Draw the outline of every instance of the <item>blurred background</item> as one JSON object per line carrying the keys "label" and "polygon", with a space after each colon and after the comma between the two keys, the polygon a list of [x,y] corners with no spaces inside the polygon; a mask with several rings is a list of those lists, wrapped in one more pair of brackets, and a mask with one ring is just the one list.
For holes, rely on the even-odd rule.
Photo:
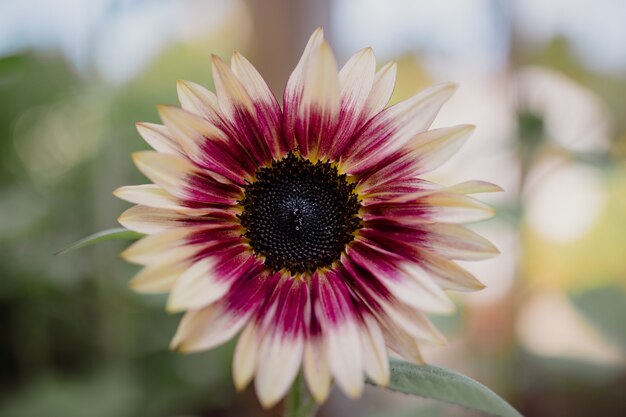
{"label": "blurred background", "polygon": [[[449,347],[424,349],[427,361],[459,370],[492,388],[527,416],[626,416],[626,89],[626,2],[618,0],[449,0],[440,2],[407,0],[232,0],[0,0],[0,417],[281,416],[280,408],[263,413],[251,389],[236,396],[229,374],[233,343],[207,353],[184,356],[167,351],[179,317],[164,313],[164,297],[133,294],[126,285],[136,269],[117,257],[124,244],[111,241],[59,257],[51,255],[65,245],[92,232],[116,226],[116,218],[128,205],[110,195],[118,186],[145,182],[132,164],[129,153],[148,148],[133,129],[136,121],[158,122],[155,103],[176,104],[175,80],[187,78],[211,87],[209,53],[228,59],[233,48],[241,51],[257,66],[278,97],[313,28],[323,25],[340,64],[360,48],[373,46],[380,63],[397,60],[399,78],[393,101],[404,99],[426,85],[449,80],[461,84],[457,94],[444,109],[436,124],[475,123],[478,127],[468,145],[431,179],[447,184],[478,178],[500,184],[506,192],[483,198],[499,210],[496,219],[472,225],[495,242],[503,254],[493,260],[465,265],[489,286],[478,294],[453,295],[459,309],[453,317],[433,317],[449,338]],[[351,402],[335,391],[318,416],[393,417],[478,416],[459,407],[406,397],[370,387],[360,402]]]}

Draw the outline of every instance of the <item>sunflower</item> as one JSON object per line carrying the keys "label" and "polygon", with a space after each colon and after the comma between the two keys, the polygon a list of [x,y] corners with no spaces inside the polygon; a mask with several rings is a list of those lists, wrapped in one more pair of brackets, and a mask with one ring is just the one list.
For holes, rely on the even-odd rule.
{"label": "sunflower", "polygon": [[218,57],[212,56],[212,71],[216,94],[187,80],[177,83],[181,107],[158,106],[163,125],[138,123],[138,132],[154,149],[133,154],[136,167],[155,184],[120,187],[114,195],[137,205],[124,212],[118,221],[127,228],[147,235],[123,252],[124,259],[145,266],[130,283],[138,292],[169,292],[167,310],[185,313],[170,346],[185,353],[213,348],[240,334],[232,362],[235,388],[244,389],[253,379],[262,406],[271,407],[285,395],[301,368],[313,398],[323,403],[334,380],[349,397],[360,397],[365,375],[381,386],[389,381],[388,352],[413,362],[424,363],[418,346],[424,342],[444,343],[444,338],[428,320],[426,313],[447,313],[454,307],[443,290],[471,291],[484,286],[453,261],[486,259],[498,252],[493,245],[459,223],[487,218],[493,211],[467,194],[499,190],[493,185],[476,180],[444,188],[420,177],[446,161],[470,135],[474,127],[465,125],[428,130],[440,108],[456,89],[452,84],[439,84],[391,107],[386,107],[394,88],[396,67],[392,62],[377,70],[374,55],[370,47],[357,53],[339,70],[321,29],[315,30],[286,86],[282,109],[258,72],[240,53],[233,54],[230,67]]}

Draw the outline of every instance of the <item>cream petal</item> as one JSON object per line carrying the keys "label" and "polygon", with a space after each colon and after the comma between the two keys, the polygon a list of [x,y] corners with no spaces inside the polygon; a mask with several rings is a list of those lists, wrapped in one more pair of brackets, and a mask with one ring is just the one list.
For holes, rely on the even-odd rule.
{"label": "cream petal", "polygon": [[211,258],[207,258],[196,262],[182,274],[175,284],[171,291],[167,304],[167,311],[171,313],[194,309],[199,309],[207,306],[219,300],[228,292],[230,285],[229,280],[219,280],[214,276],[215,260]]}
{"label": "cream petal", "polygon": [[363,388],[363,376],[362,353],[358,328],[354,320],[350,319],[337,324],[325,323],[325,339],[327,346],[329,365],[331,372],[342,391],[351,398],[360,398]]}
{"label": "cream petal", "polygon": [[392,96],[395,85],[397,69],[397,64],[394,62],[390,62],[385,65],[376,73],[374,81],[366,102],[364,113],[366,118],[370,118],[384,109],[387,105]]}
{"label": "cream petal", "polygon": [[160,293],[169,292],[177,280],[181,275],[191,264],[189,260],[197,250],[190,247],[182,247],[162,255],[158,262],[149,265],[143,268],[129,283],[130,287],[139,292],[148,293]]}
{"label": "cream petal", "polygon": [[295,379],[301,366],[304,348],[304,339],[302,335],[295,335],[291,336],[285,335],[278,331],[274,332],[270,331],[263,338],[260,344],[258,356],[258,367],[255,382],[255,387],[259,400],[264,408],[270,408],[284,397]]}
{"label": "cream petal", "polygon": [[328,355],[326,351],[325,344],[322,334],[317,336],[310,336],[307,340],[305,346],[303,362],[303,367],[305,379],[310,392],[314,399],[319,403],[324,403],[330,393],[331,381],[331,376],[328,361]]}
{"label": "cream petal", "polygon": [[126,210],[119,216],[118,221],[121,225],[130,230],[146,234],[153,234],[158,233],[179,225],[179,221],[188,217],[170,210],[160,209],[145,206],[137,205]]}
{"label": "cream petal", "polygon": [[171,137],[171,134],[166,126],[150,123],[143,122],[135,124],[139,133],[150,146],[155,150],[162,153],[177,155],[181,153],[180,145]]}
{"label": "cream petal", "polygon": [[385,343],[384,336],[378,324],[372,315],[367,314],[363,316],[363,323],[361,326],[361,341],[363,348],[364,369],[366,373],[377,385],[386,386],[389,382],[390,373],[389,364]]}
{"label": "cream petal", "polygon": [[475,126],[471,125],[459,125],[457,126],[431,130],[416,136],[409,146],[413,149],[412,154],[416,155],[419,159],[419,169],[418,174],[428,172],[437,168],[450,159],[461,147],[475,130]]}
{"label": "cream petal", "polygon": [[485,288],[485,285],[480,282],[469,272],[452,261],[446,259],[433,253],[426,251],[420,251],[420,257],[425,261],[420,265],[414,268],[424,268],[426,274],[430,276],[444,289],[448,289],[458,291],[475,291]]}
{"label": "cream petal", "polygon": [[188,112],[194,113],[205,118],[214,124],[220,123],[219,107],[217,97],[214,93],[202,86],[193,82],[184,80],[177,81],[177,91],[179,100],[182,108]]}
{"label": "cream petal", "polygon": [[250,382],[254,376],[257,365],[257,359],[258,355],[257,350],[259,339],[259,333],[256,323],[250,322],[242,332],[240,336],[234,352],[232,371],[234,384],[237,391],[242,391]]}
{"label": "cream petal", "polygon": [[168,252],[183,245],[186,238],[193,229],[187,228],[172,228],[159,233],[146,236],[132,244],[120,254],[126,261],[143,265],[147,265],[153,263],[157,263],[162,258],[163,254]]}
{"label": "cream petal", "polygon": [[434,252],[448,259],[465,260],[481,260],[490,258],[499,254],[498,249],[488,240],[463,226],[455,224],[436,223],[423,226],[424,230],[428,232],[428,237],[425,244]]}
{"label": "cream petal", "polygon": [[193,352],[207,350],[220,345],[226,342],[235,336],[247,322],[250,316],[251,312],[241,313],[236,313],[227,309],[221,303],[217,303],[198,310],[191,310],[186,312],[169,347],[182,352]]}
{"label": "cream petal", "polygon": [[483,220],[493,217],[496,211],[491,207],[475,199],[463,195],[452,193],[436,193],[419,200],[419,203],[429,207],[429,217],[438,222],[457,223],[465,223]]}
{"label": "cream petal", "polygon": [[124,186],[117,189],[113,192],[115,196],[123,200],[140,205],[156,208],[172,210],[186,209],[180,206],[178,200],[157,185],[153,184],[141,184],[143,185]]}

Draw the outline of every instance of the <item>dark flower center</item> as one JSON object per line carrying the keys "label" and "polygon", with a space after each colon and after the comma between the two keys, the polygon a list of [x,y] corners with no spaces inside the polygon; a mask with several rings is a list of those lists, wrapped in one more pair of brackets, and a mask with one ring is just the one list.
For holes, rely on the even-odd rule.
{"label": "dark flower center", "polygon": [[348,182],[345,174],[339,175],[337,169],[329,162],[311,162],[291,152],[281,160],[271,162],[271,166],[257,169],[255,181],[246,185],[244,197],[240,202],[243,208],[240,218],[241,224],[246,230],[244,235],[255,252],[265,257],[265,266],[276,271],[284,268],[294,274],[314,271],[320,268],[327,267],[339,259],[346,245],[354,239],[354,233],[360,226],[360,220],[358,213],[360,206],[354,184]]}

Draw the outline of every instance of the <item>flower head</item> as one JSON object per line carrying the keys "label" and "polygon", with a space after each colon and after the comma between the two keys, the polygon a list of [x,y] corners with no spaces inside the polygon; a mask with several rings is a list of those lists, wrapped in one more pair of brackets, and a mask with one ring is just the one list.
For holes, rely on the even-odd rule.
{"label": "flower head", "polygon": [[186,80],[177,85],[182,108],[162,106],[158,109],[164,125],[140,123],[137,130],[155,150],[133,154],[136,165],[154,184],[121,187],[115,195],[136,205],[120,216],[122,226],[148,235],[123,252],[125,259],[145,266],[132,281],[133,288],[146,292],[169,292],[168,311],[186,311],[171,346],[182,351],[198,351],[218,346],[240,333],[234,356],[233,375],[236,387],[242,390],[253,378],[262,405],[270,407],[283,397],[301,368],[313,396],[320,402],[327,398],[332,379],[350,397],[360,396],[365,375],[382,386],[389,381],[388,351],[414,362],[422,362],[419,345],[424,342],[442,343],[443,338],[429,322],[426,312],[447,312],[453,307],[443,290],[476,290],[483,286],[453,260],[480,260],[498,253],[492,244],[458,223],[490,217],[491,209],[467,195],[499,189],[477,180],[443,188],[420,177],[448,160],[474,129],[467,125],[428,130],[439,109],[456,88],[448,83],[432,87],[401,103],[386,108],[395,83],[395,64],[387,64],[377,71],[372,49],[358,51],[340,71],[320,28],[311,37],[301,59],[287,83],[282,109],[253,65],[236,52],[229,68],[219,57],[213,57],[213,77],[217,94]]}

